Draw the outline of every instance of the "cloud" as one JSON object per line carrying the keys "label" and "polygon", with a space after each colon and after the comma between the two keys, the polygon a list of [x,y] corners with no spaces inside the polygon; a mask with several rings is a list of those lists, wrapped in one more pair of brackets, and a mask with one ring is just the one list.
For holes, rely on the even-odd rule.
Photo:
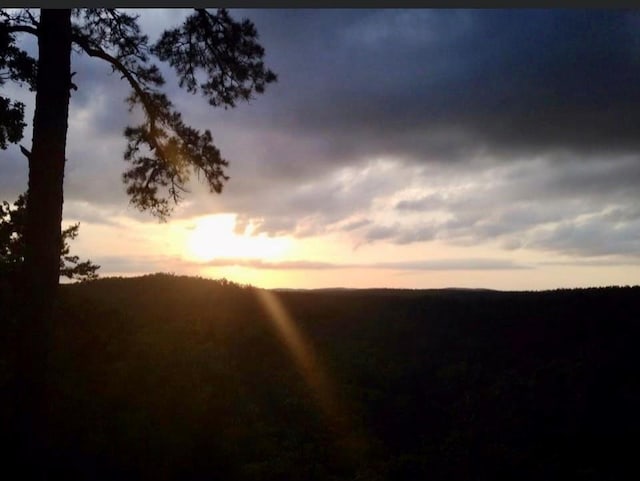
{"label": "cloud", "polygon": [[582,152],[636,149],[638,145],[638,114],[632,106],[639,96],[640,70],[636,61],[640,34],[634,24],[638,14],[627,11],[531,11],[521,10],[461,11],[427,11],[413,12],[388,10],[348,15],[334,11],[316,11],[304,14],[274,12],[257,15],[255,19],[267,47],[273,40],[270,56],[281,76],[277,94],[266,100],[263,109],[268,110],[271,124],[304,136],[332,138],[333,159],[364,157],[382,152],[419,161],[460,161],[475,152],[510,153],[551,152],[564,149]]}
{"label": "cloud", "polygon": [[76,222],[123,227],[122,223],[115,219],[122,214],[121,210],[115,210],[111,208],[102,208],[97,204],[84,201],[79,201],[68,200],[64,204],[63,216],[65,220]]}
{"label": "cloud", "polygon": [[179,272],[196,274],[198,271],[192,268],[193,266],[175,257],[153,255],[130,257],[132,256],[121,256],[108,255],[104,256],[90,256],[89,258],[96,264],[100,266],[99,275],[104,276],[127,274],[136,274],[154,272]]}
{"label": "cloud", "polygon": [[340,226],[339,227],[341,231],[347,232],[356,230],[371,224],[371,220],[367,219],[357,219],[348,221]]}
{"label": "cloud", "polygon": [[536,230],[531,233],[528,243],[538,249],[560,252],[584,257],[595,256],[624,255],[640,258],[640,220],[624,221],[611,225],[605,220],[609,213],[605,212],[590,216],[585,219],[575,219],[558,223],[549,228]]}
{"label": "cloud", "polygon": [[548,261],[539,263],[540,266],[567,266],[590,267],[602,267],[621,266],[625,267],[630,266],[640,265],[640,259],[631,259],[624,257],[615,257],[607,256],[600,258],[583,260],[583,259],[566,260],[556,261]]}
{"label": "cloud", "polygon": [[314,270],[337,269],[351,268],[354,266],[349,264],[342,265],[324,262],[306,261],[301,260],[295,261],[279,261],[275,262],[258,259],[230,258],[220,258],[202,263],[196,264],[211,267],[222,267],[235,266],[246,267],[256,269],[283,270]]}
{"label": "cloud", "polygon": [[418,261],[386,262],[362,264],[321,262],[300,260],[288,261],[265,261],[261,259],[231,258],[220,258],[198,264],[213,267],[242,266],[256,269],[279,270],[316,270],[339,269],[378,269],[404,271],[426,271],[471,270],[508,270],[531,269],[531,266],[522,265],[509,260],[497,259],[447,259]]}
{"label": "cloud", "polygon": [[[433,240],[459,245],[496,244],[507,250],[530,249],[584,257],[610,254],[631,257],[640,255],[636,205],[640,205],[640,62],[640,13],[628,10],[304,10],[233,10],[233,16],[253,19],[266,50],[266,64],[278,73],[280,79],[261,96],[232,110],[213,109],[199,97],[182,92],[166,65],[167,92],[192,126],[211,129],[216,143],[230,163],[230,180],[219,197],[194,180],[187,200],[174,214],[181,219],[212,213],[237,212],[239,229],[251,222],[262,233],[304,237],[332,231],[343,232],[357,242],[389,242],[402,245]],[[76,56],[73,65],[79,90],[72,95],[68,151],[65,215],[105,222],[117,213],[153,223],[154,219],[130,208],[119,176],[127,166],[122,160],[124,126],[134,122],[123,101],[129,89],[106,65],[85,56]],[[1,152],[0,193],[9,200],[26,188],[26,168],[18,151]],[[154,37],[186,12],[141,11],[143,28]],[[81,211],[79,206],[91,204],[96,210]]]}
{"label": "cloud", "polygon": [[[348,15],[330,11],[308,13],[260,12],[254,17],[271,58],[280,74],[280,82],[258,104],[234,113],[231,124],[244,122],[259,131],[260,143],[268,146],[232,178],[223,205],[248,217],[264,218],[263,231],[282,234],[284,224],[295,233],[301,220],[313,217],[320,227],[355,215],[369,216],[376,199],[399,197],[409,184],[433,190],[428,197],[395,201],[403,220],[407,211],[445,211],[450,218],[445,222],[397,221],[374,222],[365,233],[365,240],[390,239],[403,243],[439,238],[481,242],[523,231],[545,222],[569,220],[574,216],[597,211],[599,203],[627,205],[638,200],[638,114],[628,101],[638,96],[638,31],[632,27],[637,15],[632,12],[484,11],[435,11],[407,12],[387,10]],[[385,187],[371,185],[348,197],[340,197],[330,175],[346,168],[360,169],[381,157],[396,159],[395,168],[383,176]],[[443,182],[434,186],[434,178],[409,169],[401,163],[434,166]],[[470,181],[465,195],[448,191],[461,177]],[[517,166],[508,172],[492,169],[502,163]],[[501,240],[513,246],[518,243],[514,238]],[[284,134],[286,142],[271,142]]]}
{"label": "cloud", "polygon": [[422,261],[390,262],[374,264],[376,268],[403,270],[413,270],[440,271],[461,270],[465,271],[474,270],[512,270],[531,269],[531,266],[523,265],[509,260],[485,258],[479,259],[443,259]]}

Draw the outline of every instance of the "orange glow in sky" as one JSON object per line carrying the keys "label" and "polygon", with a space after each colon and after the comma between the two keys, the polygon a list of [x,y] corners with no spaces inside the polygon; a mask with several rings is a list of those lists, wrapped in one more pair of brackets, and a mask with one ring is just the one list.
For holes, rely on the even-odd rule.
{"label": "orange glow in sky", "polygon": [[290,241],[285,238],[269,237],[263,234],[254,236],[245,234],[240,235],[234,232],[237,217],[233,214],[218,214],[199,218],[196,223],[186,242],[186,257],[192,260],[204,262],[220,258],[248,258],[271,259],[280,257],[286,253],[290,245]]}

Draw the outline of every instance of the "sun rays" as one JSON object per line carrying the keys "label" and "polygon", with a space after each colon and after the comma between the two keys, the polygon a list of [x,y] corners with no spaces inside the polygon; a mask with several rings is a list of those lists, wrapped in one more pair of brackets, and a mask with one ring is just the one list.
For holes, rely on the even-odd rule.
{"label": "sun rays", "polygon": [[286,308],[276,294],[270,290],[256,289],[254,291],[260,304],[264,310],[275,331],[282,343],[287,349],[295,365],[311,391],[330,429],[334,432],[345,455],[356,463],[362,462],[362,456],[366,453],[368,445],[366,438],[360,430],[356,428],[343,400],[341,400],[335,385],[329,377],[311,343],[307,340]]}

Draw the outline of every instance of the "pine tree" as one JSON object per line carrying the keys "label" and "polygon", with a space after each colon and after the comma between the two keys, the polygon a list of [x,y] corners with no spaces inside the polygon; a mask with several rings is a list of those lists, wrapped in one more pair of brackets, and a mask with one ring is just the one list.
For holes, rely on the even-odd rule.
{"label": "pine tree", "polygon": [[[26,208],[24,278],[24,315],[20,323],[17,434],[32,451],[23,451],[31,463],[46,453],[46,434],[43,428],[46,417],[46,378],[47,355],[50,349],[52,311],[59,279],[64,170],[70,91],[80,88],[74,84],[71,63],[72,50],[106,62],[132,89],[127,100],[131,109],[142,109],[144,122],[126,128],[127,147],[124,156],[130,165],[122,177],[133,205],[165,220],[171,211],[171,203],[180,201],[192,171],[204,179],[212,192],[220,193],[227,178],[225,174],[226,161],[214,144],[211,132],[198,130],[185,124],[181,115],[161,89],[164,80],[152,57],[167,63],[176,71],[180,85],[189,92],[202,94],[213,107],[232,107],[256,93],[263,93],[267,84],[276,80],[276,75],[263,64],[264,48],[258,43],[256,27],[248,20],[236,21],[223,9],[214,13],[198,8],[179,26],[164,32],[153,45],[139,27],[136,16],[116,9],[43,9],[38,12],[23,10],[0,10],[0,84],[10,80],[24,84],[36,93],[31,151],[21,146],[29,165],[28,195]],[[24,127],[24,105],[0,96],[0,148],[20,141]],[[34,35],[38,42],[38,56],[35,60],[17,46],[16,37],[20,34]]]}
{"label": "pine tree", "polygon": [[[25,242],[24,235],[26,220],[26,194],[21,194],[12,206],[7,200],[0,203],[0,279],[12,285],[18,284],[24,264],[25,250]],[[79,233],[80,223],[75,223],[61,231],[62,245],[60,253],[60,275],[72,280],[83,281],[96,279],[98,276],[97,272],[100,267],[89,260],[80,260],[79,256],[71,254],[70,241],[76,239]]]}

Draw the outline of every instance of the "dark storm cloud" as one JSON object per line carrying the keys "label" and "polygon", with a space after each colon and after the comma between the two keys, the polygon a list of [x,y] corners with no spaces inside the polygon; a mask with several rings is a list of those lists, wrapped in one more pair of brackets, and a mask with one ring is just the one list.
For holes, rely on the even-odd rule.
{"label": "dark storm cloud", "polygon": [[480,151],[499,153],[569,150],[579,152],[636,150],[640,137],[640,113],[634,107],[640,99],[640,32],[637,13],[624,11],[538,11],[514,10],[442,11],[427,10],[385,11],[341,11],[251,12],[265,43],[271,46],[268,58],[280,75],[278,94],[267,97],[261,108],[269,112],[270,122],[307,136],[330,135],[334,160],[373,154],[405,155],[420,160],[453,160]]}

